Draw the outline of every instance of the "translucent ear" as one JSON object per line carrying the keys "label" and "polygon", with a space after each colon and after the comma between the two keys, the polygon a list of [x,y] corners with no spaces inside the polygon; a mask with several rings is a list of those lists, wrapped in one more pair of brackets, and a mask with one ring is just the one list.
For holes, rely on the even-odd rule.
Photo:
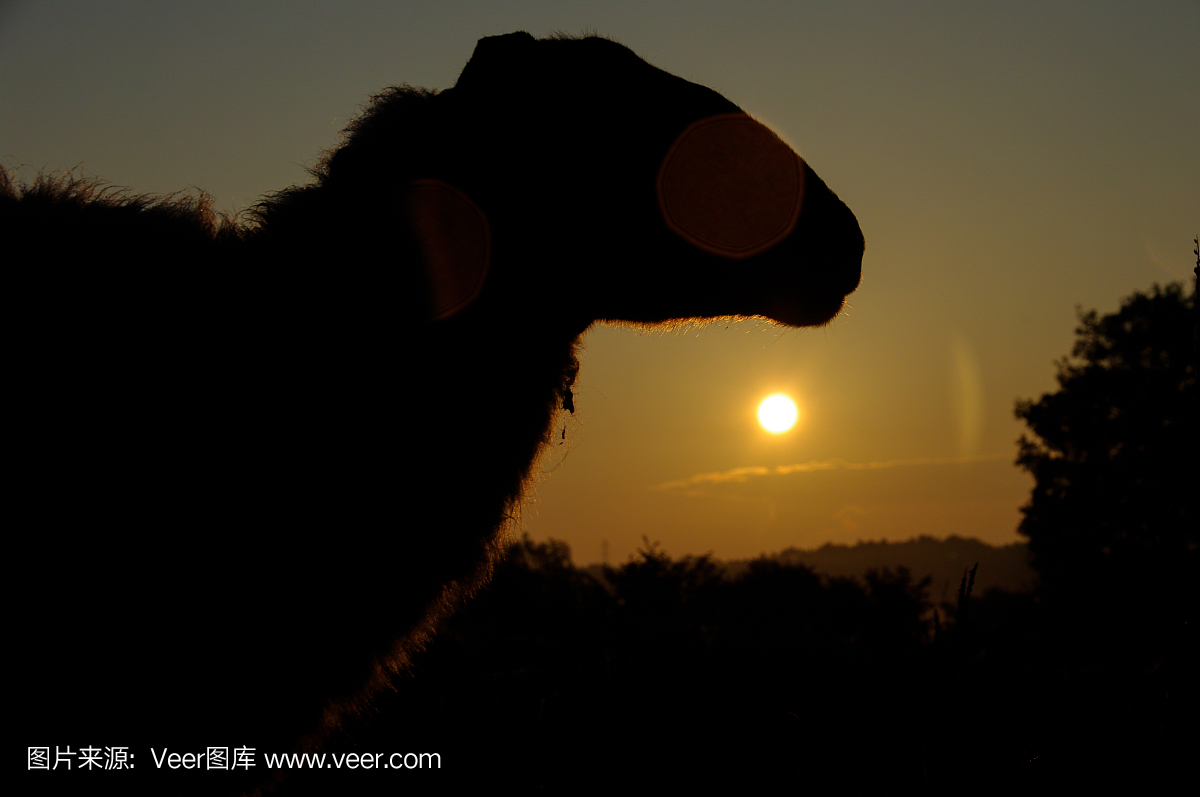
{"label": "translucent ear", "polygon": [[441,180],[421,179],[409,184],[407,207],[410,222],[418,243],[430,291],[430,304],[433,320],[443,320],[451,317],[465,308],[478,297],[486,279],[490,258],[490,233],[487,219],[483,212],[467,195]]}
{"label": "translucent ear", "polygon": [[744,114],[737,113],[710,117],[691,124],[676,140],[664,159],[658,175],[657,188],[660,210],[667,225],[689,243],[707,252],[732,259],[742,259],[764,252],[785,239],[792,231],[800,214],[804,192],[804,166],[798,155],[766,127]]}

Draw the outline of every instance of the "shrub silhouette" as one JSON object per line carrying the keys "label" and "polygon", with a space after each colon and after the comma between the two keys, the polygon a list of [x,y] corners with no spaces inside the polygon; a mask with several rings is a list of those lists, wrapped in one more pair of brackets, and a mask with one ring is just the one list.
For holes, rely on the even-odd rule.
{"label": "shrub silhouette", "polygon": [[[551,790],[586,779],[600,786],[637,780],[691,787],[716,783],[833,789],[895,788],[944,790],[968,784],[1019,789],[1109,782],[1165,782],[1185,765],[1187,717],[1178,713],[1162,730],[1150,731],[1145,723],[1162,707],[1147,699],[1145,678],[1134,678],[1113,659],[1094,658],[1083,667],[1061,640],[1062,628],[1033,595],[998,592],[963,597],[964,628],[948,623],[936,637],[931,632],[927,585],[906,573],[878,571],[861,579],[819,577],[807,568],[769,557],[753,561],[731,580],[707,577],[718,564],[706,558],[674,560],[650,544],[633,561],[609,569],[603,583],[572,567],[541,567],[542,544],[518,542],[481,600],[466,606],[436,639],[411,680],[400,680],[384,709],[439,731],[438,742],[490,778],[504,765],[506,781]],[[389,749],[415,737],[411,729],[396,738],[358,737],[356,749]],[[382,723],[374,729],[396,733],[398,723]]]}
{"label": "shrub silhouette", "polygon": [[1196,360],[1193,337],[1195,295],[1186,298],[1179,284],[1129,296],[1115,314],[1082,313],[1072,357],[1058,363],[1059,390],[1036,401],[1019,401],[1015,411],[1033,434],[1022,437],[1017,463],[1033,475],[1036,483],[1019,529],[1028,538],[1039,580],[1040,612],[1034,616],[1025,639],[1057,668],[1045,667],[1034,681],[1040,711],[1076,717],[1074,738],[1046,740],[1043,748],[1065,778],[1069,769],[1158,789],[1183,760],[1197,700],[1193,674],[1200,663],[1195,627],[1200,556],[1194,487],[1200,474],[1200,449],[1197,445]]}
{"label": "shrub silhouette", "polygon": [[[554,789],[584,776],[604,784],[642,778],[682,785],[729,778],[751,784],[875,785],[914,752],[895,724],[900,713],[911,717],[928,692],[921,688],[925,633],[907,636],[914,625],[928,631],[922,585],[904,573],[873,573],[871,585],[854,579],[821,579],[806,568],[760,559],[731,581],[710,557],[672,558],[650,541],[628,563],[604,569],[602,580],[561,564],[560,554],[548,568],[544,554],[566,550],[560,543],[538,544],[525,540],[512,546],[483,598],[463,608],[434,641],[411,681],[400,681],[382,710],[431,721],[445,746],[486,773],[508,761],[507,777],[517,783]],[[862,754],[877,758],[881,768],[855,768],[848,763]],[[373,738],[356,743],[368,749],[401,743]],[[396,723],[382,723],[375,730],[396,730]],[[481,724],[495,732],[474,733]]]}
{"label": "shrub silhouette", "polygon": [[1027,424],[1032,436],[1022,436],[1018,461],[1037,481],[1018,531],[1028,538],[1043,597],[1064,608],[1071,607],[1079,623],[1092,616],[1107,624],[1119,618],[1125,628],[1162,623],[1176,627],[1196,608],[1200,534],[1195,501],[1189,498],[1200,476],[1200,430],[1197,425],[1196,355],[1191,338],[1195,302],[1176,284],[1129,296],[1116,314],[1082,313],[1072,357],[1058,363],[1059,390],[1036,401],[1018,401],[1015,414]]}

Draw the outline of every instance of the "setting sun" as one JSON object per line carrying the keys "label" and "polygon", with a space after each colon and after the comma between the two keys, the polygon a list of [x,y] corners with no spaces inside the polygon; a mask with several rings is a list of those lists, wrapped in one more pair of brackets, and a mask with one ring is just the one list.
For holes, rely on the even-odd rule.
{"label": "setting sun", "polygon": [[763,428],[773,433],[779,433],[789,430],[795,424],[798,413],[796,406],[792,400],[783,394],[775,394],[764,399],[758,409],[758,419]]}

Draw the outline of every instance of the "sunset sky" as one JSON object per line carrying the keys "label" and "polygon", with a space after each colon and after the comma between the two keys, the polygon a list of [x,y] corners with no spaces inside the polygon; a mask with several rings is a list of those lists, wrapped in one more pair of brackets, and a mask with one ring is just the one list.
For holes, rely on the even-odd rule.
{"label": "sunset sky", "polygon": [[[223,212],[243,210],[265,193],[298,183],[370,94],[395,83],[451,88],[480,37],[525,29],[536,36],[591,31],[616,39],[659,68],[715,89],[780,133],[856,213],[867,240],[862,282],[845,313],[826,328],[796,331],[749,320],[660,333],[602,326],[589,331],[564,443],[549,451],[517,531],[568,541],[577,564],[623,561],[649,536],[674,556],[712,552],[724,559],[821,544],[959,534],[998,544],[1012,542],[1032,480],[1012,465],[1022,427],[1013,417],[1013,402],[1054,389],[1054,362],[1072,348],[1077,305],[1111,313],[1131,291],[1192,277],[1192,239],[1200,230],[1200,3],[1194,2],[627,2],[33,2],[0,1],[0,164],[22,177],[69,168],[140,192],[207,191]],[[757,404],[773,392],[789,394],[800,408],[798,425],[778,436],[758,426]],[[466,385],[484,401],[493,385]]]}

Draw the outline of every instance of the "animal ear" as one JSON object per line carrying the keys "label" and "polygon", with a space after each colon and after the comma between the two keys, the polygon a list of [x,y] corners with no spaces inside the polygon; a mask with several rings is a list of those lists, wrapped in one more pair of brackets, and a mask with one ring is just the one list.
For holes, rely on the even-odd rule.
{"label": "animal ear", "polygon": [[509,34],[485,37],[479,40],[470,60],[465,66],[455,84],[455,89],[484,90],[507,83],[511,86],[532,70],[532,59],[536,40],[528,32],[515,32]]}
{"label": "animal ear", "polygon": [[769,129],[742,112],[704,118],[690,125],[675,141],[662,162],[657,180],[658,200],[663,219],[675,233],[702,250],[731,259],[742,259],[764,252],[789,236],[800,214],[804,193],[804,170],[801,158]]}
{"label": "animal ear", "polygon": [[486,279],[490,260],[490,231],[486,215],[467,195],[441,180],[421,179],[409,184],[406,209],[417,243],[430,294],[431,317],[436,321],[450,318],[471,304],[478,296]]}

